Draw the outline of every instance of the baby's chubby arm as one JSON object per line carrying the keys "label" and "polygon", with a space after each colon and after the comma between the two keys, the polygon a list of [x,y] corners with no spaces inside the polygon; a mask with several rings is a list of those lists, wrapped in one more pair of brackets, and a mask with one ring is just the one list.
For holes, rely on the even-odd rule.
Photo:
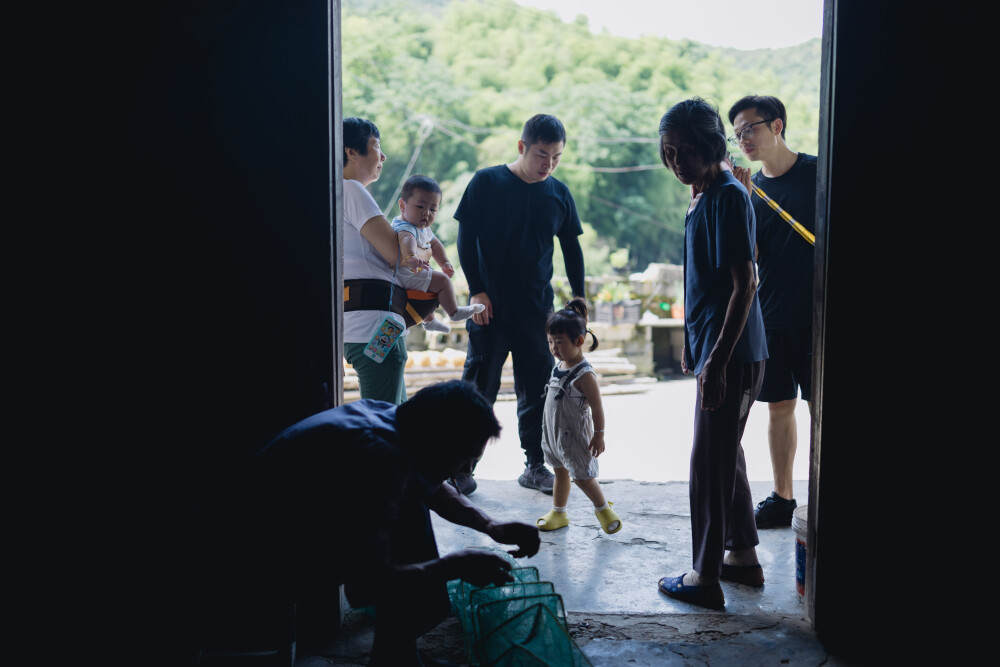
{"label": "baby's chubby arm", "polygon": [[450,278],[454,276],[455,271],[453,266],[449,260],[444,247],[442,243],[435,237],[431,242],[431,252],[433,257],[444,273]]}
{"label": "baby's chubby arm", "polygon": [[[397,232],[398,241],[401,253],[401,257],[405,258],[412,257],[419,259],[417,256],[417,249],[416,240],[413,234],[407,231],[401,230]],[[416,273],[422,270],[430,270],[429,262],[420,259],[420,265],[416,268],[412,270]]]}

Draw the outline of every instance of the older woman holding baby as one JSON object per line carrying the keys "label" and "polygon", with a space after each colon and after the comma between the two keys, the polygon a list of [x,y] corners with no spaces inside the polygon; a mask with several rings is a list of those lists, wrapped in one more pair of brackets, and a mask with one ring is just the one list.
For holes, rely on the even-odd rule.
{"label": "older woman holding baby", "polygon": [[[385,157],[381,150],[378,128],[370,121],[359,118],[347,118],[343,126],[344,152],[343,212],[344,222],[344,357],[357,371],[362,398],[378,399],[398,404],[407,399],[403,376],[407,357],[404,339],[407,327],[425,321],[440,303],[453,321],[464,320],[485,309],[483,305],[459,306],[449,274],[431,270],[428,261],[419,257],[416,242],[417,227],[428,226],[434,215],[416,215],[422,202],[414,200],[412,208],[405,201],[414,193],[406,187],[415,181],[424,188],[432,183],[440,200],[440,188],[429,177],[411,177],[407,181],[400,204],[403,220],[398,230],[385,218],[366,186],[378,179]],[[443,251],[434,258],[447,264]]]}
{"label": "older woman holding baby", "polygon": [[401,334],[406,328],[404,317],[398,312],[400,300],[404,303],[407,288],[426,291],[430,283],[429,263],[414,256],[401,257],[396,233],[366,187],[379,178],[386,155],[381,151],[379,130],[371,121],[360,118],[348,118],[343,121],[343,221],[345,300],[344,325],[344,357],[357,373],[362,397],[400,404],[407,398],[403,375],[407,357],[405,339]]}

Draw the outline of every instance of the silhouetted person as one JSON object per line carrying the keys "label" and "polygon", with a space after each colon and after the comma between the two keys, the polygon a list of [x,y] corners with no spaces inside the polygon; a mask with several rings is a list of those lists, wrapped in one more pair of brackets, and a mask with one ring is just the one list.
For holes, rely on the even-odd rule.
{"label": "silhouetted person", "polygon": [[[304,651],[329,641],[339,612],[338,585],[345,584],[346,597],[353,607],[375,607],[375,632],[370,665],[419,665],[415,640],[451,613],[446,582],[461,578],[475,585],[498,584],[511,580],[507,559],[476,548],[443,555],[438,554],[429,509],[449,521],[481,531],[500,543],[517,545],[513,557],[534,556],[540,545],[538,529],[526,523],[494,521],[445,482],[464,463],[481,456],[488,441],[498,436],[501,429],[491,406],[471,383],[455,380],[425,387],[400,406],[367,398],[316,414],[284,430],[253,461],[247,530],[268,536],[267,547],[256,546],[250,570],[257,568],[265,590],[279,608],[295,602],[299,615],[299,639]],[[449,437],[429,434],[427,415],[443,415],[450,421]]]}

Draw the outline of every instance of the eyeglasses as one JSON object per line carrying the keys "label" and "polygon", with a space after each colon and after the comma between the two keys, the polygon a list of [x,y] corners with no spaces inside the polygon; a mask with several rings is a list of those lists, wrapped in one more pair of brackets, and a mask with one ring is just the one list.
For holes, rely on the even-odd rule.
{"label": "eyeglasses", "polygon": [[744,127],[741,131],[737,132],[732,136],[728,137],[729,143],[734,146],[738,146],[744,139],[751,140],[754,132],[754,126],[764,123],[769,123],[776,119],[772,119],[764,120],[752,123]]}

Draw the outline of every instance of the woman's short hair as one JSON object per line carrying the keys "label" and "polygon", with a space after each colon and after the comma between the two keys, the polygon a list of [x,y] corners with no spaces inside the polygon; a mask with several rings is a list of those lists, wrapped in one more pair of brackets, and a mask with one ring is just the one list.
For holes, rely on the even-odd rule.
{"label": "woman's short hair", "polygon": [[357,151],[361,155],[367,155],[368,145],[371,137],[380,138],[379,130],[375,124],[371,121],[366,119],[356,117],[344,118],[343,125],[343,155],[344,165],[348,162],[347,148],[351,148]]}
{"label": "woman's short hair", "polygon": [[726,158],[728,154],[725,132],[725,126],[716,108],[700,97],[694,97],[675,104],[662,117],[659,126],[659,134],[661,138],[660,156],[665,166],[667,165],[662,146],[662,137],[667,133],[678,133],[690,138],[701,153],[706,162],[713,164],[720,162]]}

